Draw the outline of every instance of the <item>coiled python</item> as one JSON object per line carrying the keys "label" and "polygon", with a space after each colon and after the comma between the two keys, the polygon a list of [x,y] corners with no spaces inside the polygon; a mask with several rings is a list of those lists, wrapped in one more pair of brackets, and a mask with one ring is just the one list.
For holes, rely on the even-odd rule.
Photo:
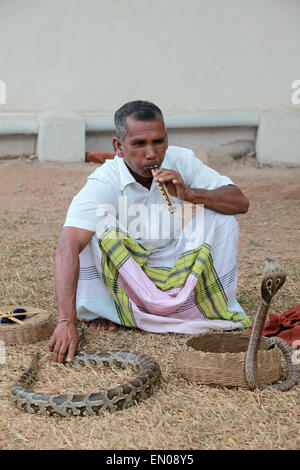
{"label": "coiled python", "polygon": [[15,405],[20,409],[27,412],[53,416],[82,416],[99,415],[108,410],[112,412],[129,407],[142,400],[150,396],[160,380],[161,374],[160,366],[154,358],[142,353],[116,350],[112,351],[100,351],[93,350],[89,351],[78,351],[69,366],[91,365],[97,367],[103,366],[110,367],[116,366],[124,368],[128,365],[131,365],[133,369],[138,375],[123,385],[119,385],[109,390],[85,394],[68,394],[53,395],[30,391],[36,377],[38,371],[39,353],[35,356],[30,367],[19,379],[13,386],[12,391],[12,399]]}
{"label": "coiled python", "polygon": [[264,338],[267,343],[268,349],[277,345],[282,352],[287,365],[287,379],[281,383],[266,385],[258,383],[256,375],[256,360],[265,321],[272,298],[275,294],[282,286],[286,279],[286,274],[282,267],[270,259],[267,258],[262,280],[261,289],[262,301],[254,321],[247,351],[245,365],[245,377],[250,389],[253,390],[257,388],[261,390],[267,389],[273,390],[284,391],[288,390],[298,383],[299,373],[298,365],[293,362],[292,358],[293,350],[283,339],[278,337]]}

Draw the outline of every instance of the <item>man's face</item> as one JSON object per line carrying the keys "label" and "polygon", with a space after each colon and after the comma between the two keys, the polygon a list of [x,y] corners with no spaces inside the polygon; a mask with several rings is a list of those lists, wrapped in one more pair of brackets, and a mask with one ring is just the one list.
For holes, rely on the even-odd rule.
{"label": "man's face", "polygon": [[165,129],[163,121],[160,116],[151,121],[138,121],[129,116],[126,120],[126,125],[127,131],[123,141],[115,137],[113,141],[118,156],[123,158],[128,167],[137,175],[143,178],[152,178],[152,174],[149,168],[151,166],[156,165],[160,166],[164,158],[168,145],[166,129]]}

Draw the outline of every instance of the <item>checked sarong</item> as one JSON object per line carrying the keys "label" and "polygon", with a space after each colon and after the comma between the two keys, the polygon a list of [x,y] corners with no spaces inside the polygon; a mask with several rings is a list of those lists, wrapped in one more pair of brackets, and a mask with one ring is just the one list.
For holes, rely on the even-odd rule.
{"label": "checked sarong", "polygon": [[128,327],[143,327],[151,319],[159,330],[160,324],[163,330],[169,319],[177,320],[177,323],[185,320],[187,324],[191,322],[210,320],[240,323],[243,327],[247,327],[251,324],[249,318],[242,313],[228,310],[228,300],[223,283],[228,284],[234,276],[228,272],[220,278],[216,271],[211,253],[211,248],[209,244],[203,243],[200,248],[182,253],[173,267],[149,266],[147,262],[151,253],[133,239],[116,229],[110,229],[98,240],[102,256],[101,268],[103,281],[114,301],[119,319],[119,323]]}
{"label": "checked sarong", "polygon": [[235,216],[228,216],[204,210],[204,234],[198,245],[192,247],[183,240],[168,240],[163,243],[141,243],[116,226],[111,226],[104,230],[102,234],[95,235],[80,255],[80,271],[77,290],[76,304],[78,317],[88,321],[103,317],[126,327],[136,327],[145,331],[160,333],[172,332],[176,333],[195,334],[204,333],[214,329],[230,330],[240,328],[248,328],[251,323],[236,298],[237,273],[238,225]]}

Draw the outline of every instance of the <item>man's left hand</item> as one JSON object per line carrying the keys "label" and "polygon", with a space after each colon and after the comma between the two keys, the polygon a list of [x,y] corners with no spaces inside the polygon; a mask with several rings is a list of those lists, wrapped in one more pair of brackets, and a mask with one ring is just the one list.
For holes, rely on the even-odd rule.
{"label": "man's left hand", "polygon": [[179,173],[173,170],[165,169],[161,168],[156,170],[154,174],[154,182],[160,182],[165,184],[166,188],[170,195],[179,199],[187,201],[188,199],[189,188],[186,186],[182,177]]}

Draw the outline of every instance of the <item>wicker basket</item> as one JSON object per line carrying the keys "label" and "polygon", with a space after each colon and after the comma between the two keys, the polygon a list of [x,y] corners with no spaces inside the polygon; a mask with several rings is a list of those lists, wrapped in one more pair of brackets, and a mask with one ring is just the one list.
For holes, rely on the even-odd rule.
{"label": "wicker basket", "polygon": [[[194,349],[185,352],[176,360],[176,367],[179,373],[188,380],[206,384],[233,386],[248,388],[244,373],[246,353],[250,337],[249,335],[241,332],[212,332],[195,336],[187,341],[187,346]],[[281,375],[281,355],[280,350],[276,347],[266,351],[266,338],[262,337],[257,357],[257,375],[258,381],[262,384],[269,384],[278,381]]]}
{"label": "wicker basket", "polygon": [[24,306],[19,307],[9,305],[11,306],[1,306],[0,311],[12,311],[17,308],[23,308],[28,312],[32,311],[40,313],[31,316],[29,315],[22,321],[22,325],[15,323],[0,323],[0,339],[7,345],[29,343],[33,343],[46,338],[52,334],[54,328],[53,323],[50,318],[50,315],[47,311],[38,309],[34,307]]}

